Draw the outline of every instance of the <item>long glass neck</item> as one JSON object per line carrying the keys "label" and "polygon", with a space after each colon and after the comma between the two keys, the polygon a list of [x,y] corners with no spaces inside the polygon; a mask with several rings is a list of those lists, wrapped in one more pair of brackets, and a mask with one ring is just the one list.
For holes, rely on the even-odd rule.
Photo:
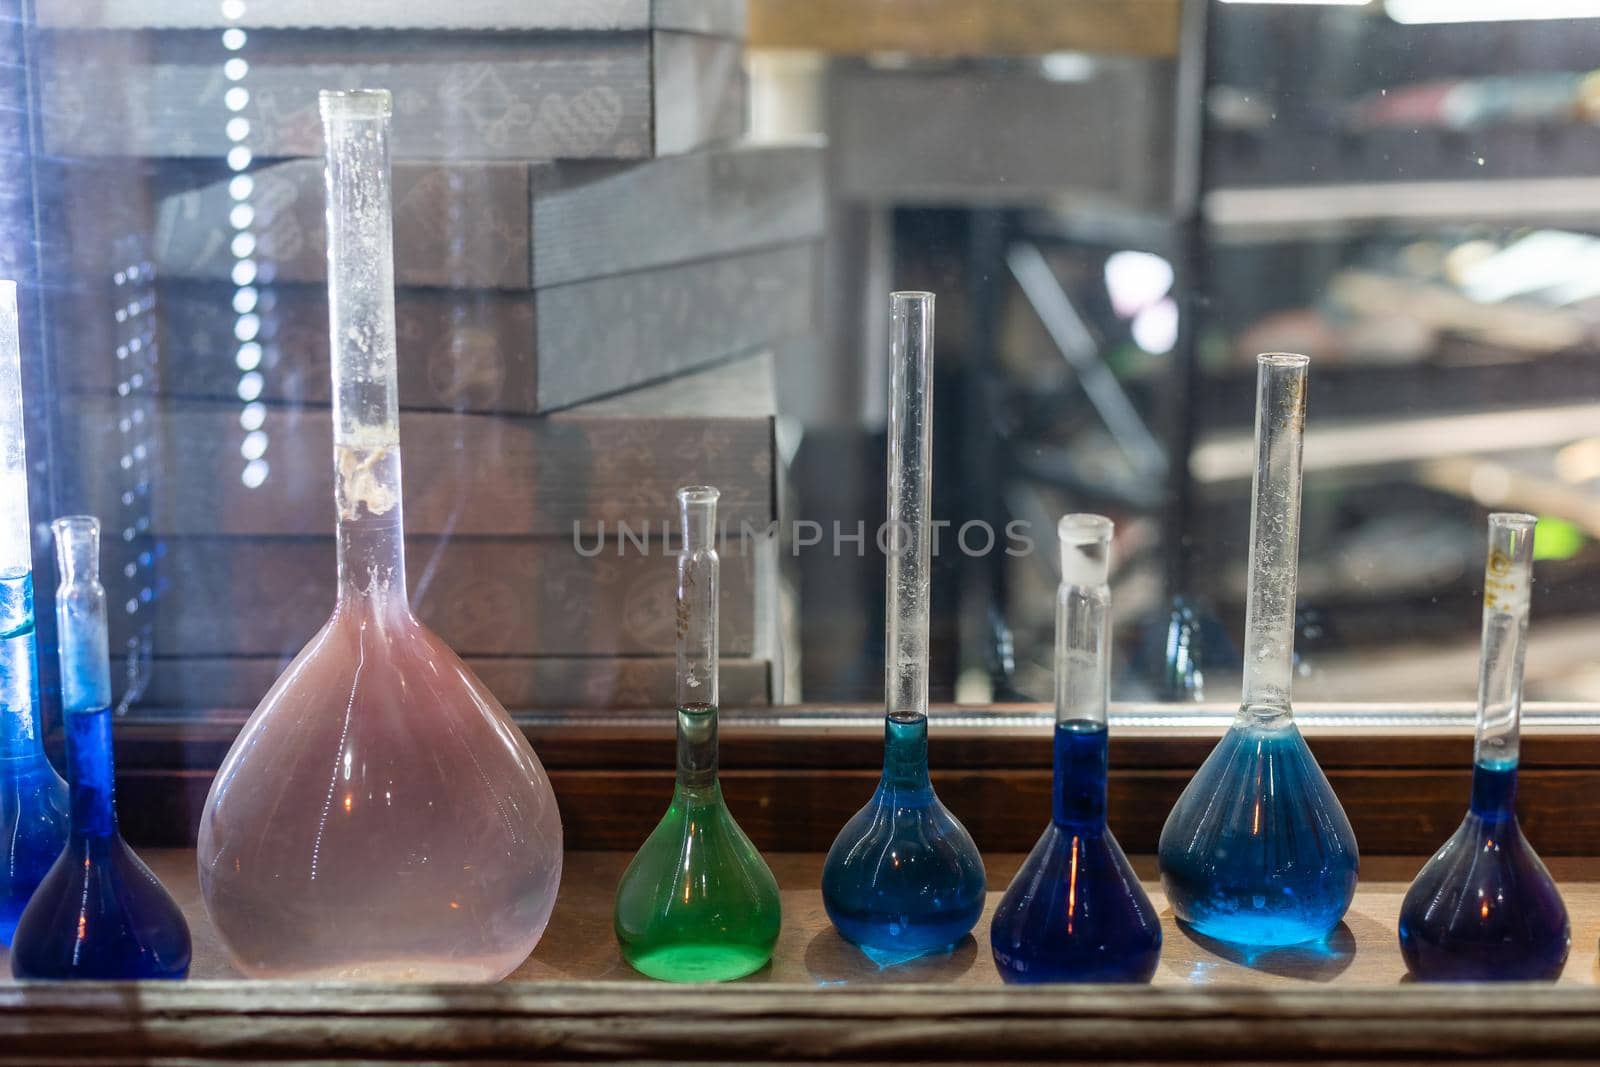
{"label": "long glass neck", "polygon": [[1108,582],[1110,540],[1113,527],[1110,520],[1098,515],[1067,515],[1057,525],[1062,571],[1057,593],[1055,655],[1055,700],[1057,724],[1078,721],[1106,724],[1109,698],[1110,666],[1109,628],[1110,594]]}
{"label": "long glass neck", "polygon": [[322,92],[320,102],[326,149],[325,176],[329,306],[339,564],[339,595],[342,602],[356,595],[380,598],[391,604],[405,605],[405,591],[397,387],[392,226],[393,220],[389,151],[390,95],[385,91]]}
{"label": "long glass neck", "polygon": [[1488,519],[1488,551],[1485,576],[1475,764],[1503,769],[1516,766],[1519,756],[1521,691],[1530,605],[1535,518],[1531,515],[1495,513]]}
{"label": "long glass neck", "polygon": [[1302,452],[1306,401],[1307,357],[1289,354],[1266,354],[1258,357],[1258,393],[1255,434],[1257,462],[1253,480],[1242,706],[1257,717],[1275,718],[1290,715],[1295,605],[1301,501]]}
{"label": "long glass neck", "polygon": [[677,617],[676,667],[677,703],[679,707],[702,706],[715,708],[718,704],[719,646],[719,601],[720,561],[715,545],[718,490],[698,485],[678,490],[682,538],[682,546],[677,565],[676,613]]}
{"label": "long glass neck", "polygon": [[895,722],[926,721],[928,698],[929,578],[930,559],[931,417],[934,295],[922,292],[898,292],[891,295],[891,397],[888,430],[888,527],[891,537],[887,561],[886,602],[886,714]]}
{"label": "long glass neck", "polygon": [[110,673],[106,593],[99,579],[99,521],[83,515],[57,519],[53,524],[60,583],[56,591],[56,614],[71,804],[71,822],[74,832],[91,836],[108,835],[116,831]]}

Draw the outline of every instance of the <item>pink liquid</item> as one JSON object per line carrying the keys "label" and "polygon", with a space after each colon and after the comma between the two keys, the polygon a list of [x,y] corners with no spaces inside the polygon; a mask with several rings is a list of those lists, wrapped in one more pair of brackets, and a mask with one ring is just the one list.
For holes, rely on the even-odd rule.
{"label": "pink liquid", "polygon": [[541,764],[507,714],[457,656],[401,606],[381,597],[347,600],[286,670],[246,724],[213,783],[198,837],[200,883],[208,911],[237,967],[252,977],[405,980],[498,980],[520,965],[541,937],[554,904],[562,866],[562,832],[554,796]]}

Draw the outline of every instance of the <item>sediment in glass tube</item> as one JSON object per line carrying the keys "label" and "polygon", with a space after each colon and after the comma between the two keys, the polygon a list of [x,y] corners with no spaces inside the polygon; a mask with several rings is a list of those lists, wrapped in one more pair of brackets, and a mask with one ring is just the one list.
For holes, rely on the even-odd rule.
{"label": "sediment in glass tube", "polygon": [[1459,828],[1417,875],[1403,901],[1398,928],[1401,951],[1412,974],[1423,980],[1493,981],[1554,979],[1561,973],[1570,949],[1570,922],[1556,885],[1521,830],[1515,807],[1520,748],[1520,705],[1531,590],[1535,519],[1532,515],[1497,513],[1488,517],[1489,544],[1485,575],[1477,730],[1469,809]]}
{"label": "sediment in glass tube", "polygon": [[515,969],[536,945],[551,914],[562,865],[561,823],[546,774],[525,738],[473,672],[412,613],[406,587],[397,402],[387,92],[323,92],[321,106],[327,149],[328,253],[338,560],[336,607],[330,619],[286,669],[247,722],[213,783],[199,830],[199,869],[205,906],[236,965],[251,976],[396,980],[495,980]]}
{"label": "sediment in glass tube", "polygon": [[1177,918],[1206,936],[1246,945],[1269,946],[1300,943],[1324,937],[1339,923],[1353,898],[1359,862],[1356,840],[1342,808],[1294,722],[1290,703],[1300,516],[1302,455],[1308,359],[1296,354],[1269,354],[1258,357],[1256,432],[1257,462],[1252,491],[1243,699],[1233,724],[1185,789],[1164,826],[1158,849],[1163,885]]}
{"label": "sediment in glass tube", "polygon": [[191,959],[190,933],[179,907],[119,833],[115,805],[110,671],[105,590],[99,580],[100,523],[90,516],[73,516],[53,522],[60,579],[56,594],[56,616],[71,807],[68,842],[33,895],[18,923],[11,953],[12,972],[18,978],[125,980],[185,978]]}
{"label": "sediment in glass tube", "polygon": [[668,811],[628,866],[619,884],[614,905],[614,930],[627,963],[646,976],[669,981],[724,981],[743,977],[763,967],[771,957],[782,924],[779,888],[769,868],[729,811],[718,780],[719,557],[716,547],[716,488],[699,485],[678,490],[683,537],[676,591],[677,647],[677,770],[673,796]]}
{"label": "sediment in glass tube", "polygon": [[68,788],[44,755],[37,674],[33,579],[16,283],[0,280],[0,941],[10,945],[17,921],[32,894],[62,850],[68,826]]}
{"label": "sediment in glass tube", "polygon": [[1107,715],[1110,673],[1110,591],[1108,583],[1112,522],[1099,515],[1075,514],[1062,517],[1058,526],[1062,573],[1056,604],[1054,777],[1052,819],[996,907],[990,930],[991,951],[1006,982],[1145,982],[1154,975],[1163,942],[1158,915],[1107,824]]}
{"label": "sediment in glass tube", "polygon": [[931,415],[934,295],[930,293],[900,292],[891,295],[891,406],[889,418],[888,551],[886,594],[886,707],[884,771],[873,797],[841,830],[824,862],[822,896],[830,919],[845,938],[887,962],[948,948],[971,932],[984,906],[985,876],[981,858],[968,832],[937,798],[929,776],[927,746],[930,529],[929,516],[932,458]]}

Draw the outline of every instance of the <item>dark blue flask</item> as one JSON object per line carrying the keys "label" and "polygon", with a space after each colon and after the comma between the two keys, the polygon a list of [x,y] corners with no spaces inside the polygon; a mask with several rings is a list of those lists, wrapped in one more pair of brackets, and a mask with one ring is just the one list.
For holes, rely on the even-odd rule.
{"label": "dark blue flask", "polygon": [[1162,935],[1158,915],[1107,824],[1107,712],[1110,662],[1108,564],[1112,522],[1098,515],[1068,515],[1058,524],[1063,566],[1056,620],[1056,714],[1052,819],[1001,900],[991,923],[990,942],[996,965],[1006,982],[1147,982],[1153,976],[1160,957]]}
{"label": "dark blue flask", "polygon": [[66,843],[23,912],[12,944],[11,961],[14,976],[29,979],[181,979],[187,975],[191,954],[190,932],[178,906],[120,835],[116,820],[105,593],[98,579],[99,524],[94,518],[79,516],[56,520],[54,526],[62,581],[56,596],[70,794],[70,823]]}
{"label": "dark blue flask", "polygon": [[1528,615],[1535,519],[1530,515],[1496,513],[1489,517],[1489,551],[1486,571],[1477,731],[1470,806],[1461,826],[1416,876],[1403,901],[1398,929],[1401,951],[1411,972],[1418,979],[1472,981],[1553,980],[1560,975],[1570,948],[1570,924],[1565,906],[1554,881],[1523,834],[1515,813],[1522,673]]}

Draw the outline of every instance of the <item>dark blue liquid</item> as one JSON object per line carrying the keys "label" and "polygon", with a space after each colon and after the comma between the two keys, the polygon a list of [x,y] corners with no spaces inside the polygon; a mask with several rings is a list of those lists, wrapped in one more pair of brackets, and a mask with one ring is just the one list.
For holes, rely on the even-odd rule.
{"label": "dark blue liquid", "polygon": [[991,946],[998,970],[1007,982],[1146,982],[1155,974],[1163,939],[1157,914],[1106,823],[1107,732],[1103,724],[1078,722],[1058,724],[1056,731],[1053,819],[1020,869],[995,912],[990,931]]}
{"label": "dark blue liquid", "polygon": [[1423,868],[1407,892],[1400,915],[1399,936],[1402,953],[1412,974],[1420,979],[1473,981],[1555,979],[1565,964],[1570,946],[1570,926],[1564,903],[1550,875],[1522,833],[1515,814],[1516,764],[1477,764],[1474,769],[1471,808],[1458,830]]}
{"label": "dark blue liquid", "polygon": [[13,974],[22,979],[181,979],[188,973],[191,951],[189,931],[180,910],[150,870],[139,859],[117,831],[114,804],[110,709],[68,712],[65,717],[71,793],[71,828],[65,845],[18,921],[11,956]]}
{"label": "dark blue liquid", "polygon": [[1355,836],[1337,799],[1294,724],[1245,722],[1232,726],[1186,788],[1164,826],[1159,845],[1160,868],[1166,893],[1178,919],[1206,936],[1246,946],[1282,946],[1321,939],[1339,923],[1354,895],[1359,859]]}
{"label": "dark blue liquid", "polygon": [[67,833],[68,813],[67,787],[47,759],[42,749],[35,661],[35,636],[31,574],[0,576],[0,941],[10,945],[20,914],[60,852]]}
{"label": "dark blue liquid", "polygon": [[823,869],[822,894],[828,915],[843,937],[884,960],[903,960],[952,947],[973,929],[983,909],[986,885],[981,856],[963,825],[939,803],[928,776],[926,719],[908,723],[889,721],[886,728],[884,774],[873,797],[843,828],[829,852]]}

